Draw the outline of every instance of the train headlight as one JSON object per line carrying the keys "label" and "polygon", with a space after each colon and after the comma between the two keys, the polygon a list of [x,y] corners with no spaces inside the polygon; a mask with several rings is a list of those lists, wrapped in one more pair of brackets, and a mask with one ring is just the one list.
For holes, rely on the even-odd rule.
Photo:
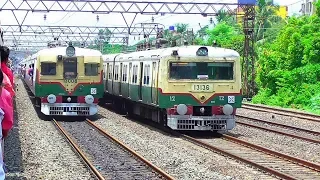
{"label": "train headlight", "polygon": [[233,112],[233,107],[229,104],[225,104],[227,105],[224,105],[222,109],[224,114],[227,115],[231,115]]}
{"label": "train headlight", "polygon": [[184,104],[179,104],[176,109],[178,114],[181,115],[185,115],[186,114],[188,109],[186,105]]}
{"label": "train headlight", "polygon": [[200,110],[201,113],[204,113],[205,112],[205,108],[203,107],[201,107]]}
{"label": "train headlight", "polygon": [[47,101],[52,104],[53,103],[57,102],[56,101],[56,96],[53,94],[51,94],[47,96]]}
{"label": "train headlight", "polygon": [[92,104],[94,101],[94,97],[92,95],[89,95],[85,96],[85,102],[88,104]]}

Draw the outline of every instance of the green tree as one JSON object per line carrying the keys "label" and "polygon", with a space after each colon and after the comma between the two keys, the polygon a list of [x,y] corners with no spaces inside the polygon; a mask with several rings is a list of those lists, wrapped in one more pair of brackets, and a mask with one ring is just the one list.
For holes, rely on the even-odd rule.
{"label": "green tree", "polygon": [[109,29],[105,28],[107,29],[100,29],[97,36],[96,36],[95,40],[95,44],[99,44],[103,42],[105,42],[109,43],[110,39],[111,39],[112,33]]}
{"label": "green tree", "polygon": [[217,14],[216,18],[218,23],[225,22],[229,25],[233,26],[234,25],[236,24],[236,20],[235,16],[231,15],[227,12],[224,10],[222,10],[220,9]]}
{"label": "green tree", "polygon": [[288,107],[292,107],[306,109],[312,111],[319,111],[320,103],[320,48],[320,34],[319,30],[320,26],[320,18],[316,16],[307,17],[306,15],[301,17],[291,17],[281,30],[275,40],[271,42],[265,43],[260,47],[258,52],[259,60],[257,68],[257,82],[260,90],[257,96],[253,98],[253,102]]}
{"label": "green tree", "polygon": [[279,6],[273,4],[273,0],[259,0],[257,1],[256,16],[256,22],[255,26],[256,30],[255,35],[256,33],[256,39],[257,41],[263,39],[264,37],[264,32],[269,28],[275,23],[281,20],[281,16],[280,18],[277,14],[276,16],[276,11],[279,10]]}
{"label": "green tree", "polygon": [[186,32],[189,25],[187,24],[181,23],[177,23],[176,25],[175,23],[176,30],[178,33],[182,33]]}

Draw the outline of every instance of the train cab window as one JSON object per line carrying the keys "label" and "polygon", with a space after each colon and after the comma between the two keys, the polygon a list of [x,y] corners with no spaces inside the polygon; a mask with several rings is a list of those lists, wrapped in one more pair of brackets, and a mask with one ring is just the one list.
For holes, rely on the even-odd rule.
{"label": "train cab window", "polygon": [[77,58],[75,57],[70,57],[63,59],[63,77],[66,79],[74,79],[76,78],[78,74],[77,69]]}
{"label": "train cab window", "polygon": [[200,79],[221,80],[231,80],[234,78],[233,75],[233,63],[231,62],[216,62],[212,63],[206,62],[170,62],[169,73],[171,79]]}
{"label": "train cab window", "polygon": [[56,63],[46,63],[42,62],[41,65],[41,75],[56,75]]}
{"label": "train cab window", "polygon": [[97,76],[98,74],[98,64],[86,63],[85,66],[85,75],[88,76]]}

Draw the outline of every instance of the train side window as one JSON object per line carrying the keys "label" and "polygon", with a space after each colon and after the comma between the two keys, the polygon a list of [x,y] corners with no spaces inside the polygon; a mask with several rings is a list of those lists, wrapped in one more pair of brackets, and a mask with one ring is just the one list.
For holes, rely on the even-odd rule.
{"label": "train side window", "polygon": [[150,65],[147,65],[147,83],[145,84],[149,85],[150,77]]}
{"label": "train side window", "polygon": [[119,65],[115,65],[114,68],[115,68],[114,71],[114,80],[118,80],[119,73],[118,75],[119,69]]}
{"label": "train side window", "polygon": [[126,82],[127,78],[127,65],[124,65],[123,68],[122,77],[122,81],[125,82]]}
{"label": "train side window", "polygon": [[85,75],[88,76],[97,76],[98,74],[98,64],[86,63],[85,66]]}
{"label": "train side window", "polygon": [[112,80],[112,65],[109,65],[109,71],[108,69],[109,74],[108,76],[110,80],[111,78]]}
{"label": "train side window", "polygon": [[114,80],[119,80],[119,65],[117,65],[116,70],[116,79]]}
{"label": "train side window", "polygon": [[132,83],[137,83],[137,79],[138,69],[138,65],[134,65],[133,68],[133,74],[132,79]]}
{"label": "train side window", "polygon": [[123,65],[122,73],[121,78],[122,78],[121,80],[123,83],[125,79],[124,74],[125,76],[125,65]]}
{"label": "train side window", "polygon": [[150,74],[150,65],[145,65],[144,72],[144,84],[148,85],[149,84]]}
{"label": "train side window", "polygon": [[125,72],[125,82],[127,82],[128,76],[128,65],[126,65]]}
{"label": "train side window", "polygon": [[106,76],[106,72],[104,71],[106,71],[105,67],[107,66],[105,65],[103,65],[103,77],[105,80]]}
{"label": "train side window", "polygon": [[144,70],[143,80],[143,84],[146,84],[146,79],[147,69],[147,65],[145,65]]}
{"label": "train side window", "polygon": [[135,65],[133,65],[132,72],[133,70],[132,75],[132,83],[134,83],[135,75]]}
{"label": "train side window", "polygon": [[115,64],[114,69],[113,79],[116,80],[117,68],[117,64],[116,66]]}
{"label": "train side window", "polygon": [[138,65],[136,65],[136,69],[135,73],[134,77],[135,75],[135,79],[134,83],[138,83],[137,82],[138,77],[137,79],[138,75]]}
{"label": "train side window", "polygon": [[46,63],[42,62],[41,65],[41,75],[56,75],[56,63]]}

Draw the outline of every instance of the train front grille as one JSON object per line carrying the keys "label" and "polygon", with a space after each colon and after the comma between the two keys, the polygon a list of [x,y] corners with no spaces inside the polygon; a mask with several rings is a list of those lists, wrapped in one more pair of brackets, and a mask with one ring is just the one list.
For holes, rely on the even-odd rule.
{"label": "train front grille", "polygon": [[79,115],[89,115],[90,109],[90,107],[76,107],[64,106],[60,106],[58,107],[50,107],[49,110],[50,115],[63,115],[63,113],[67,113],[76,112],[78,116]]}
{"label": "train front grille", "polygon": [[211,130],[221,130],[226,129],[227,120],[178,120],[177,128],[180,130],[190,130],[195,129],[196,126],[209,126],[213,129]]}

